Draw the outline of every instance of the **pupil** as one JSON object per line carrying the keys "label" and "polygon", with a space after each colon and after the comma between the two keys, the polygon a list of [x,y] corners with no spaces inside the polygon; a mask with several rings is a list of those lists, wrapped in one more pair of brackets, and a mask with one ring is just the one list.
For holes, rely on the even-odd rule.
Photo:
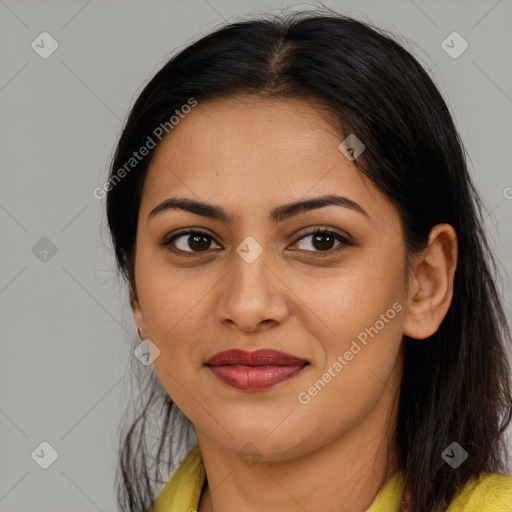
{"label": "pupil", "polygon": [[[325,234],[319,234],[314,237],[314,239],[313,244],[316,249],[326,249],[328,250],[332,248],[333,237],[331,235]],[[318,241],[322,240],[320,239],[325,239],[326,237],[330,241],[326,244]],[[315,245],[319,242],[319,246]]]}
{"label": "pupil", "polygon": [[196,248],[200,251],[208,249],[208,238],[202,235],[191,235],[192,237],[192,243],[189,242],[190,247],[195,250],[194,245],[197,244]]}

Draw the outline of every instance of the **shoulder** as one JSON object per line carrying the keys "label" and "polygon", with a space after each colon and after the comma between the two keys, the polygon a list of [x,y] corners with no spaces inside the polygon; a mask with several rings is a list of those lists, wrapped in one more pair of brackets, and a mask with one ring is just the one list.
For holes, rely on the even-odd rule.
{"label": "shoulder", "polygon": [[487,473],[483,472],[477,477],[470,478],[455,496],[446,512],[472,512],[476,511],[495,512],[512,512],[512,476],[509,476],[496,473]]}

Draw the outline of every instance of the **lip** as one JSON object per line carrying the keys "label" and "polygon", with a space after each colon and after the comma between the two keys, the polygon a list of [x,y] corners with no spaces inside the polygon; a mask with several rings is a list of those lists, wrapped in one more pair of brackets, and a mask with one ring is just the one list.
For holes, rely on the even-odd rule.
{"label": "lip", "polygon": [[266,389],[295,376],[303,370],[310,362],[287,353],[269,349],[262,349],[250,352],[237,349],[220,352],[211,357],[205,364],[215,376],[225,383],[238,389],[248,391]]}

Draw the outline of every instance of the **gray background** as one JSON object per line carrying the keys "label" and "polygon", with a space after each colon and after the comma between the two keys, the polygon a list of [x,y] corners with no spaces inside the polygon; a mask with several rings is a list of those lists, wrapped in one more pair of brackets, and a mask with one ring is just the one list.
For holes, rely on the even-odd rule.
{"label": "gray background", "polygon": [[[0,1],[1,74],[0,78],[1,158],[0,220],[1,226],[0,314],[2,338],[0,405],[0,511],[114,511],[113,479],[117,453],[117,431],[128,392],[130,348],[136,334],[124,287],[116,275],[103,212],[104,202],[94,198],[91,191],[105,181],[109,160],[125,116],[141,87],[163,64],[172,52],[235,16],[283,9],[299,10],[320,4],[245,0],[137,1]],[[512,130],[512,4],[511,0],[445,1],[396,0],[386,1],[325,1],[327,6],[390,30],[429,68],[451,109],[471,159],[470,170],[487,206],[486,226],[504,273],[500,284],[509,317],[512,310],[512,188],[510,149]],[[47,60],[40,57],[30,45],[45,30],[58,42],[58,48]],[[44,471],[30,455],[45,440],[58,452],[58,459]],[[455,30],[470,44],[467,50],[455,60],[440,45]],[[56,254],[39,252],[55,245]]]}

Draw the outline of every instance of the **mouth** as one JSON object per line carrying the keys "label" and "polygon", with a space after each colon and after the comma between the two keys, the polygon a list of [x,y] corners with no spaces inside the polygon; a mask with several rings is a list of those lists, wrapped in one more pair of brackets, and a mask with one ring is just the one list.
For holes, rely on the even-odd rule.
{"label": "mouth", "polygon": [[310,364],[308,361],[286,353],[269,349],[262,349],[251,352],[236,349],[216,353],[204,364],[215,376],[228,385],[244,391],[255,391],[272,387],[282,381],[287,380],[297,375]]}

